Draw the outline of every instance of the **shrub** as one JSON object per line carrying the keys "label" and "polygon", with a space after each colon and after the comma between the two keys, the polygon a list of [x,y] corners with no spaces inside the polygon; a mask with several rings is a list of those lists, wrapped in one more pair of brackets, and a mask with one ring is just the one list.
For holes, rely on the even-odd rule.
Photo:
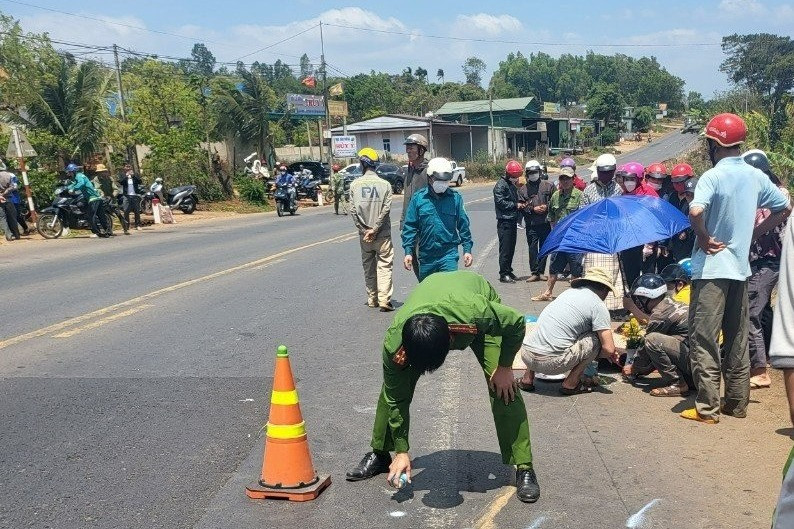
{"label": "shrub", "polygon": [[617,143],[619,136],[618,132],[614,129],[608,127],[601,131],[600,136],[601,144],[605,146],[610,145]]}
{"label": "shrub", "polygon": [[241,175],[237,174],[234,179],[234,185],[239,193],[241,198],[254,204],[261,205],[265,205],[267,201],[266,191],[264,184],[261,180],[255,179],[247,175]]}

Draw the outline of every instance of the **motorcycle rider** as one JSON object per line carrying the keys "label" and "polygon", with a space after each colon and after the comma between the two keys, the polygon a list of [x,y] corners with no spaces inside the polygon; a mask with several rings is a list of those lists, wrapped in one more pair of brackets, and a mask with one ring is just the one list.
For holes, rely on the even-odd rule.
{"label": "motorcycle rider", "polygon": [[292,174],[287,172],[287,167],[282,164],[279,168],[279,174],[276,180],[276,187],[286,186],[287,188],[290,199],[290,209],[296,209],[296,199],[295,178]]}
{"label": "motorcycle rider", "polygon": [[[406,139],[404,143],[408,160],[408,165],[404,181],[403,198],[403,207],[401,212],[400,225],[401,232],[404,225],[406,211],[413,195],[416,191],[425,188],[428,184],[426,170],[427,166],[427,162],[424,157],[429,145],[427,138],[420,134],[411,134]],[[414,248],[412,252],[412,269],[417,278],[419,278],[419,262],[417,248]]]}
{"label": "motorcycle rider", "polygon": [[499,244],[499,281],[503,283],[515,283],[517,279],[513,272],[512,264],[516,245],[517,223],[526,204],[519,199],[518,183],[523,171],[520,163],[514,160],[510,160],[506,163],[504,176],[498,180],[493,189],[493,193],[497,220],[497,233]]}
{"label": "motorcycle rider", "polygon": [[73,163],[69,163],[65,168],[65,172],[74,181],[68,187],[69,192],[80,192],[85,200],[88,207],[88,220],[92,233],[91,238],[104,237],[110,237],[107,223],[107,219],[102,204],[102,200],[99,194],[91,182],[82,171],[80,167]]}
{"label": "motorcycle rider", "polygon": [[566,167],[570,167],[574,171],[573,178],[573,186],[580,191],[584,190],[587,184],[583,179],[576,174],[576,163],[574,159],[570,157],[567,157],[560,161],[560,168],[561,170]]}

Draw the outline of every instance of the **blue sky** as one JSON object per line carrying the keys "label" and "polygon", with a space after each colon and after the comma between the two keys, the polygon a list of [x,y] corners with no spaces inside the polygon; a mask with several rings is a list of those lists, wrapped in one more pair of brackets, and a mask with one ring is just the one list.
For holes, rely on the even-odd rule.
{"label": "blue sky", "polygon": [[[406,66],[426,68],[433,78],[440,67],[448,80],[463,80],[461,65],[468,56],[479,56],[488,65],[485,81],[510,51],[584,54],[588,49],[607,54],[619,52],[634,56],[653,55],[671,72],[687,81],[687,88],[699,91],[707,97],[730,86],[718,67],[724,56],[718,44],[724,34],[766,32],[791,36],[794,25],[794,1],[739,0],[644,2],[599,1],[537,2],[499,1],[395,1],[345,2],[313,0],[212,2],[207,0],[123,1],[78,0],[69,2],[50,0],[25,0],[23,4],[0,0],[0,10],[21,20],[26,31],[49,32],[53,39],[90,44],[106,45],[114,43],[134,50],[187,57],[193,42],[204,42],[220,61],[234,60],[272,62],[279,58],[293,65],[304,52],[319,63],[320,47],[318,21],[337,26],[324,26],[326,57],[333,69],[348,75],[373,70],[399,73]],[[446,36],[513,41],[505,43],[450,40]],[[338,26],[368,27],[380,30],[401,32],[407,35],[370,32]],[[80,18],[45,10],[30,5],[76,13]],[[281,44],[271,45],[305,30],[309,30]],[[635,47],[609,47],[614,44],[631,44]],[[445,38],[427,38],[427,34]],[[174,33],[183,37],[154,32]]]}

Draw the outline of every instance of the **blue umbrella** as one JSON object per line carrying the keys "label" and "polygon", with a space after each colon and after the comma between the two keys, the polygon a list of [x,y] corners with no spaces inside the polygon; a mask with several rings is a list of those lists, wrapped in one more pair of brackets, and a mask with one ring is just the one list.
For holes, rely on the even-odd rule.
{"label": "blue umbrella", "polygon": [[606,254],[615,254],[623,250],[644,244],[667,239],[690,227],[690,223],[687,217],[667,201],[655,197],[645,196],[618,196],[603,199],[570,214],[557,224],[547,238],[541,249],[540,256],[556,251],[575,253],[592,252]]}

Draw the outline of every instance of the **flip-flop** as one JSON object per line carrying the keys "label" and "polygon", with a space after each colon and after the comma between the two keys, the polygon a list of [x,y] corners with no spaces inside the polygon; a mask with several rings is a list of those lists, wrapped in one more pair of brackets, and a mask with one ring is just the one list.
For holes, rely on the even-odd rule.
{"label": "flip-flop", "polygon": [[527,384],[523,382],[522,381],[520,377],[516,378],[515,379],[515,383],[518,388],[523,391],[527,392],[531,392],[535,391],[535,385],[533,384]]}
{"label": "flip-flop", "polygon": [[566,396],[571,396],[580,394],[585,393],[589,393],[593,391],[593,388],[580,383],[576,388],[570,389],[572,388],[567,388],[561,385],[559,389],[560,393]]}
{"label": "flip-flop", "polygon": [[553,296],[549,296],[541,294],[541,295],[534,296],[530,299],[533,301],[551,301],[555,298]]}
{"label": "flip-flop", "polygon": [[771,383],[765,384],[761,384],[751,380],[750,383],[750,389],[767,389],[771,387]]}

